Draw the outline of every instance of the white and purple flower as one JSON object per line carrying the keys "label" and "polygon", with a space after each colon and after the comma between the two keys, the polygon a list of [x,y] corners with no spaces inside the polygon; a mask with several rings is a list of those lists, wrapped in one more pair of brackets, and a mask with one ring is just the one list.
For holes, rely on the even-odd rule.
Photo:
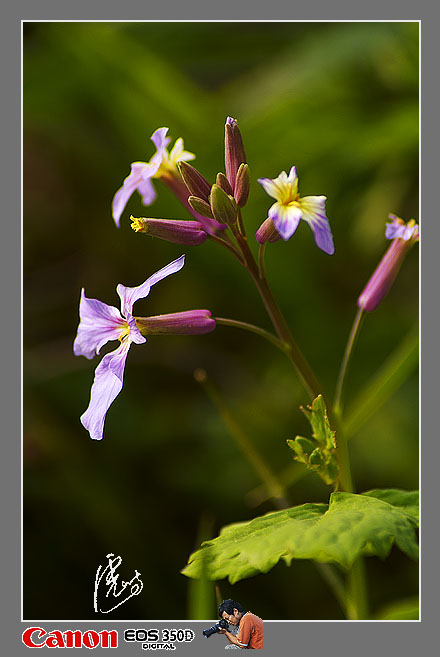
{"label": "white and purple flower", "polygon": [[185,256],[183,255],[151,276],[141,286],[130,288],[119,284],[116,289],[121,301],[121,311],[98,300],[87,298],[82,289],[80,304],[80,322],[74,344],[74,352],[77,356],[82,355],[89,359],[99,352],[103,345],[112,340],[120,340],[120,345],[116,350],[104,356],[96,369],[88,408],[81,417],[81,423],[89,431],[91,439],[98,440],[102,439],[106,414],[110,406],[122,388],[126,360],[131,343],[141,344],[147,341],[141,333],[132,314],[133,305],[137,300],[147,297],[152,286],[164,278],[180,270],[184,264]]}
{"label": "white and purple flower", "polygon": [[295,166],[290,169],[289,175],[283,170],[276,179],[262,178],[258,180],[266,192],[276,200],[269,210],[268,215],[280,236],[287,241],[295,232],[301,219],[309,225],[314,235],[315,242],[319,248],[329,255],[334,254],[334,247],[332,234],[329,222],[326,216],[325,206],[326,196],[312,196],[300,197],[298,190],[298,179]]}
{"label": "white and purple flower", "polygon": [[166,135],[169,129],[163,126],[154,132],[151,139],[156,147],[156,151],[149,162],[135,162],[131,164],[131,172],[125,179],[122,186],[116,193],[113,199],[112,210],[114,220],[118,228],[121,215],[131,195],[137,190],[141,196],[143,205],[148,206],[152,204],[156,197],[156,193],[152,181],[155,178],[179,176],[177,168],[177,162],[191,160],[195,158],[194,154],[185,150],[182,138],[177,139],[172,149],[168,152],[167,147],[171,140]]}

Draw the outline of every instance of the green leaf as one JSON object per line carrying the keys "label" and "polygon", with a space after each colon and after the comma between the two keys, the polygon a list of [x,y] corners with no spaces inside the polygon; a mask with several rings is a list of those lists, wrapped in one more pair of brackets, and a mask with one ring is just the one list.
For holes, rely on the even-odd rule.
{"label": "green leaf", "polygon": [[376,555],[385,559],[394,543],[411,558],[418,558],[418,548],[415,530],[418,524],[414,514],[417,493],[409,493],[397,490],[381,491],[375,490],[362,495],[339,492],[331,495],[329,505],[312,503],[265,515],[247,522],[237,523],[224,527],[217,538],[203,543],[201,548],[190,556],[188,564],[182,573],[189,577],[200,578],[203,568],[208,578],[217,580],[228,577],[231,584],[256,574],[268,572],[281,559],[290,565],[292,559],[313,559],[319,562],[335,562],[348,569],[360,555]]}
{"label": "green leaf", "polygon": [[363,495],[378,498],[394,506],[399,507],[404,510],[417,520],[419,519],[419,491],[405,491],[397,489],[390,489],[382,490],[376,489],[363,493]]}
{"label": "green leaf", "polygon": [[313,401],[311,406],[301,407],[301,409],[308,419],[313,430],[313,438],[323,447],[327,449],[332,449],[336,447],[335,436],[335,432],[330,429],[325,403],[322,395],[318,395]]}
{"label": "green leaf", "polygon": [[295,440],[287,440],[288,446],[294,451],[296,455],[294,459],[306,465],[307,468],[314,471],[322,478],[325,483],[330,485],[335,483],[338,477],[339,469],[335,454],[336,445],[335,432],[331,430],[328,419],[326,406],[322,395],[318,395],[313,401],[311,406],[303,407],[300,408],[306,416],[310,423],[313,431],[313,441],[301,436],[296,436]]}

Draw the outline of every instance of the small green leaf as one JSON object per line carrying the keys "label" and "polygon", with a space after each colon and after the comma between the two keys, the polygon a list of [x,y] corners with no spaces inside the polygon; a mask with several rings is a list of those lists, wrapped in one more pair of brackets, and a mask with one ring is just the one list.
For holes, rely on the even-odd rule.
{"label": "small green leaf", "polygon": [[289,443],[293,443],[295,442],[300,445],[304,453],[309,454],[309,455],[314,451],[315,447],[314,443],[310,440],[306,438],[298,436],[295,440],[296,441],[288,441]]}
{"label": "small green leaf", "polygon": [[319,467],[323,464],[324,460],[322,455],[322,451],[320,448],[316,448],[310,455],[310,460],[309,458],[310,465]]}
{"label": "small green leaf", "polygon": [[338,492],[331,495],[329,504],[307,504],[259,517],[247,522],[238,523],[224,527],[217,538],[203,543],[201,548],[190,556],[188,564],[182,572],[188,577],[199,578],[204,567],[208,578],[216,580],[227,577],[232,584],[244,578],[269,571],[281,559],[290,565],[292,559],[313,559],[319,562],[335,562],[348,569],[360,555],[376,555],[385,559],[394,543],[410,557],[416,559],[418,555],[416,535],[417,520],[414,515],[417,494],[397,490],[381,491],[375,490],[363,495]]}
{"label": "small green leaf", "polygon": [[318,395],[313,401],[311,406],[301,407],[301,409],[311,424],[313,431],[313,438],[321,445],[327,449],[331,449],[336,447],[335,436],[335,432],[330,429],[325,403],[322,395]]}
{"label": "small green leaf", "polygon": [[326,407],[322,395],[318,395],[310,406],[300,408],[306,416],[310,423],[313,431],[313,439],[311,440],[298,435],[294,440],[287,440],[288,446],[296,453],[295,460],[305,464],[307,468],[316,472],[323,480],[328,485],[334,484],[337,480],[339,472],[339,468],[334,453],[336,448],[335,431],[332,431],[329,424]]}

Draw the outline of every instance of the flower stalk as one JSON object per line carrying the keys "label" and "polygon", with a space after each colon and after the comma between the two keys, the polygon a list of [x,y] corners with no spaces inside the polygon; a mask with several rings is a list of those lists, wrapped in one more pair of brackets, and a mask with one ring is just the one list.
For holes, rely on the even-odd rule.
{"label": "flower stalk", "polygon": [[323,393],[322,389],[314,373],[295,341],[265,277],[260,276],[260,270],[248,245],[247,239],[238,233],[236,233],[236,239],[244,259],[244,265],[252,278],[274,327],[281,342],[286,345],[285,353],[294,366],[308,393],[312,399]]}

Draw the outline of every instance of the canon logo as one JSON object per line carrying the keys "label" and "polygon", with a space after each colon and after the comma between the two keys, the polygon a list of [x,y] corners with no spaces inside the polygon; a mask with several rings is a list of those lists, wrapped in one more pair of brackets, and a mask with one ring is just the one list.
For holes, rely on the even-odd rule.
{"label": "canon logo", "polygon": [[22,637],[23,643],[30,648],[40,648],[44,647],[51,648],[80,648],[85,647],[91,649],[98,647],[105,648],[118,648],[118,635],[117,630],[97,632],[93,630],[89,630],[84,632],[67,630],[63,632],[56,630],[49,632],[39,627],[29,627],[23,632]]}

